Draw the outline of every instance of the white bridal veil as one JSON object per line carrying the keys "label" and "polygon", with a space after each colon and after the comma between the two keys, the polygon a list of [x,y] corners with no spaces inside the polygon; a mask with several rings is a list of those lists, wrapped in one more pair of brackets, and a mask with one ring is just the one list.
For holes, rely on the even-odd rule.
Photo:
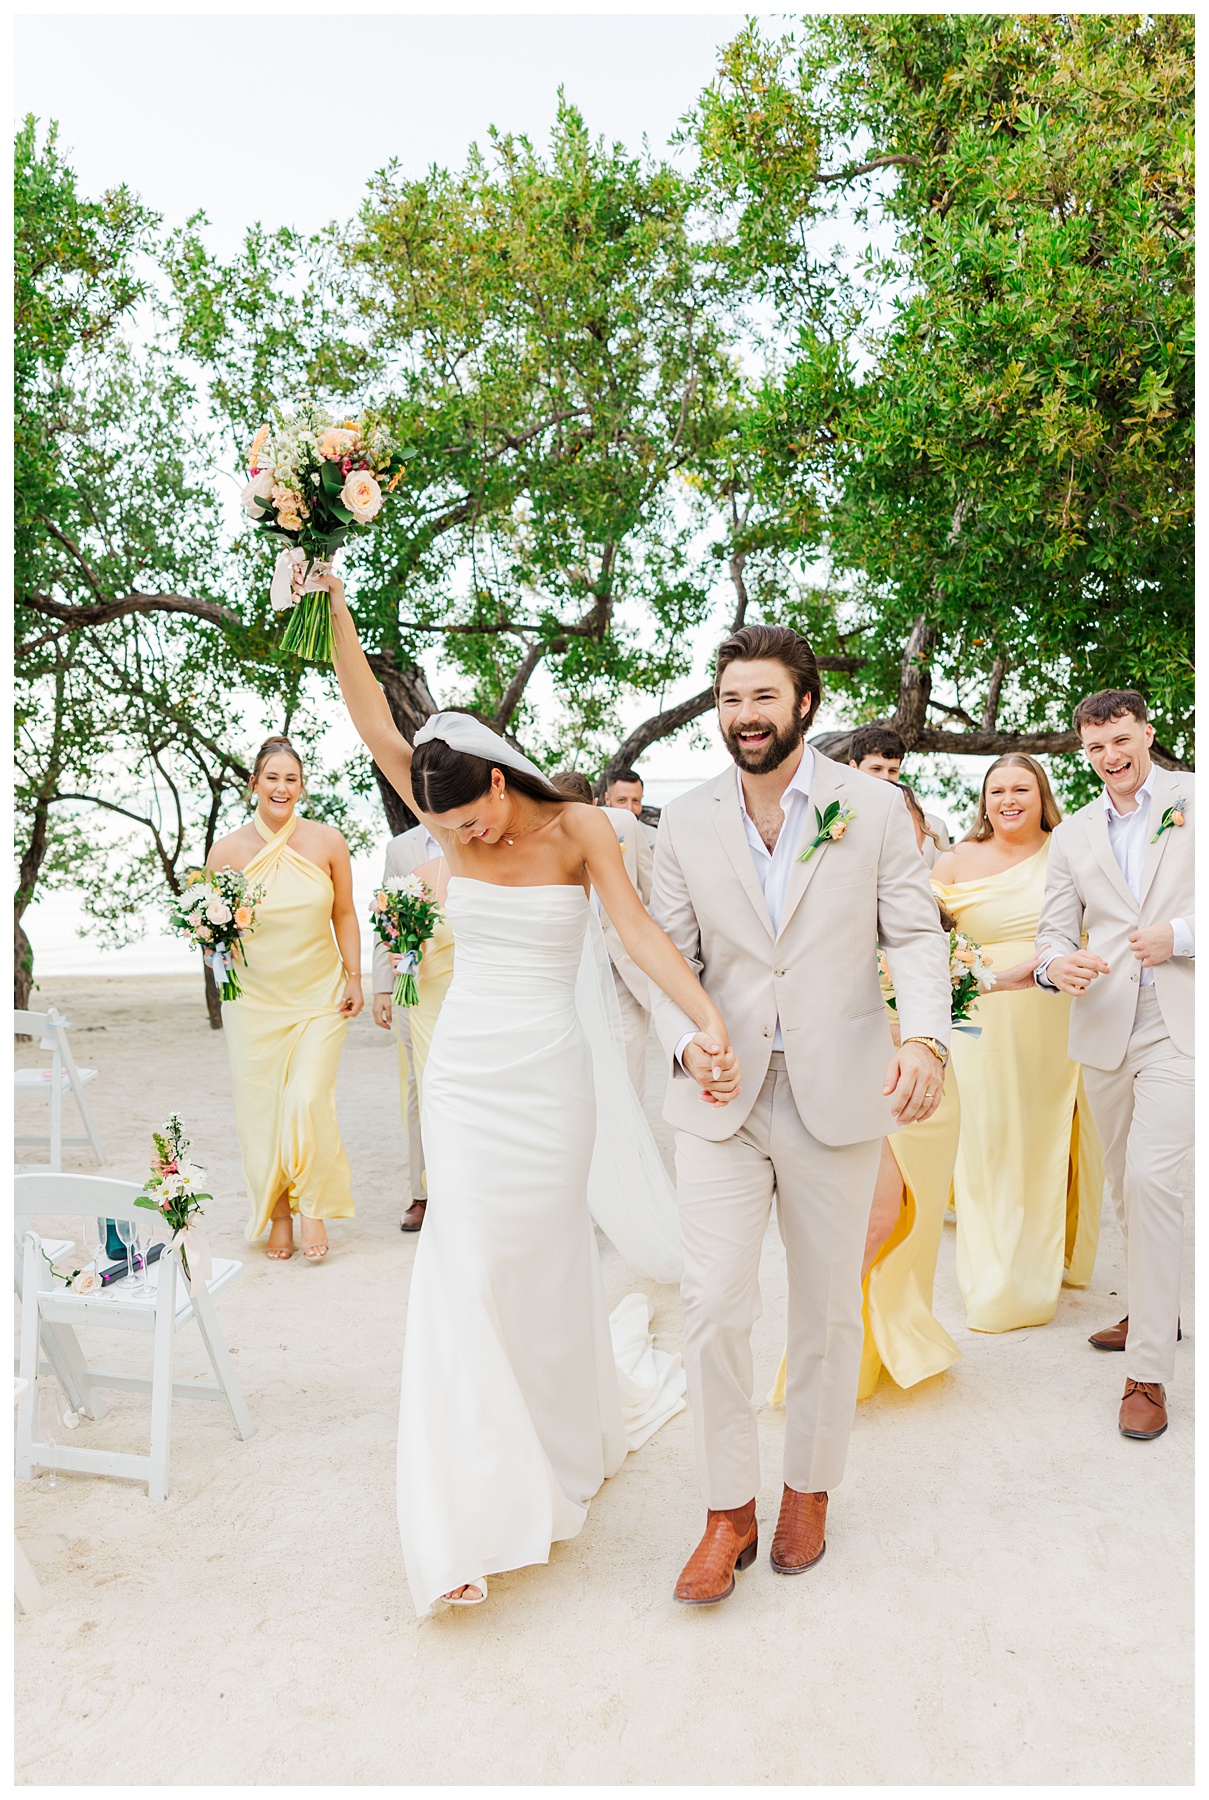
{"label": "white bridal veil", "polygon": [[[627,1071],[621,1019],[602,930],[595,909],[590,909],[576,991],[576,1007],[593,1059],[597,1125],[588,1189],[588,1205],[593,1218],[627,1262],[647,1277],[663,1283],[679,1282],[683,1268],[675,1193]],[[522,770],[547,786],[552,798],[564,799],[534,764],[493,730],[468,714],[443,712],[431,716],[414,736],[416,747],[438,738],[453,749],[483,759],[500,768]]]}

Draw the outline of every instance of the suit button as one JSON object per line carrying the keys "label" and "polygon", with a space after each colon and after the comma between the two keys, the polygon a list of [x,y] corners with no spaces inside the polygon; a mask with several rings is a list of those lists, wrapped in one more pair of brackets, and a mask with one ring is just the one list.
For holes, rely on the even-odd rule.
{"label": "suit button", "polygon": [[771,1037],[773,1034],[771,1028],[765,1028],[763,1034],[766,1039]]}
{"label": "suit button", "polygon": [[774,970],[774,976],[779,978],[785,976],[785,971],[782,967]]}

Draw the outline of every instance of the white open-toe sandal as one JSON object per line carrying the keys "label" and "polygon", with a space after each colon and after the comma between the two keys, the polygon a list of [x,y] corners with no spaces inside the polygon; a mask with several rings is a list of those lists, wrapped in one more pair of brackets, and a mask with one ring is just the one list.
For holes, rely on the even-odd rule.
{"label": "white open-toe sandal", "polygon": [[445,1595],[439,1596],[443,1603],[450,1606],[471,1606],[483,1603],[487,1597],[487,1577],[478,1577],[460,1585],[473,1587],[482,1591],[469,1595],[450,1597]]}

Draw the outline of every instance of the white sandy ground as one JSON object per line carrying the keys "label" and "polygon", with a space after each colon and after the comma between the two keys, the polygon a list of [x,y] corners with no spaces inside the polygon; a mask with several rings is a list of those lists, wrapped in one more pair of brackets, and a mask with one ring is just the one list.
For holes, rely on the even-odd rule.
{"label": "white sandy ground", "polygon": [[[399,1232],[405,1158],[391,1047],[366,1014],[350,1030],[338,1095],[360,1216],[333,1226],[327,1263],[272,1265],[241,1242],[245,1210],[223,1037],[209,1031],[193,979],[48,980],[38,998],[70,1011],[79,1059],[102,1071],[90,1090],[114,1175],[142,1176],[152,1127],[180,1109],[217,1195],[208,1216],[215,1249],[247,1260],[218,1307],[259,1430],[242,1444],[214,1403],[176,1403],[169,1499],[155,1506],[136,1485],[78,1476],[17,1485],[17,1525],[44,1588],[45,1610],[17,1620],[17,1780],[27,1784],[451,1784],[1186,1783],[1192,1780],[1192,1311],[1189,1280],[1169,1433],[1151,1445],[1123,1441],[1114,1427],[1124,1359],[1093,1352],[1086,1334],[1119,1316],[1120,1236],[1109,1219],[1092,1288],[1064,1294],[1050,1326],[991,1337],[966,1332],[954,1281],[952,1228],[942,1246],[936,1310],[966,1354],[955,1370],[907,1394],[887,1382],[858,1410],[846,1480],[832,1499],[826,1560],[798,1580],[774,1576],[766,1556],[780,1491],[781,1414],[762,1411],[761,1557],[722,1607],[690,1611],[672,1604],[671,1586],[703,1523],[686,1413],[661,1431],[604,1487],[578,1540],[555,1547],[550,1565],[492,1579],[488,1605],[416,1621],[404,1581],[394,1515],[396,1408],[408,1280],[417,1240]],[[764,1255],[765,1312],[754,1333],[758,1389],[767,1391],[782,1347],[786,1279],[774,1225]],[[109,1419],[80,1427],[79,1440],[145,1449],[146,1403],[116,1397]],[[678,1296],[653,1287],[659,1341],[678,1343]],[[607,1245],[603,1260],[610,1304],[637,1284]],[[180,1377],[207,1372],[193,1329],[178,1338]],[[114,1340],[141,1357],[145,1339]]]}

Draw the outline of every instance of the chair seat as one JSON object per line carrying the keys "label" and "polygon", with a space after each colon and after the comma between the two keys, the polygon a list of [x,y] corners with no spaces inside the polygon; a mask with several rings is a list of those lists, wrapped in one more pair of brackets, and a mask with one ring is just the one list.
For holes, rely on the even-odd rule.
{"label": "chair seat", "polygon": [[65,1258],[74,1247],[74,1240],[55,1240],[42,1237],[41,1242],[42,1249],[52,1265],[58,1262],[61,1258]]}
{"label": "chair seat", "polygon": [[[137,1307],[153,1310],[161,1263],[157,1260],[150,1268],[151,1293],[132,1291],[130,1277],[113,1283],[92,1295],[80,1295],[63,1288],[43,1292],[39,1297],[44,1310],[49,1301],[58,1313],[60,1308],[90,1308],[95,1323],[98,1309],[108,1306]],[[212,1277],[206,1285],[212,1295],[225,1287],[238,1275],[243,1265],[239,1260],[214,1257]],[[186,1283],[182,1279],[178,1284],[175,1321],[178,1328],[193,1316],[193,1308]],[[121,1265],[107,1263],[102,1265],[103,1270]]]}
{"label": "chair seat", "polygon": [[[52,1079],[52,1069],[19,1068],[14,1070],[15,1090],[24,1093],[44,1092],[49,1093]],[[81,1086],[96,1079],[98,1071],[90,1067],[76,1069]],[[60,1079],[60,1089],[65,1095],[73,1090],[69,1075],[63,1070]]]}

